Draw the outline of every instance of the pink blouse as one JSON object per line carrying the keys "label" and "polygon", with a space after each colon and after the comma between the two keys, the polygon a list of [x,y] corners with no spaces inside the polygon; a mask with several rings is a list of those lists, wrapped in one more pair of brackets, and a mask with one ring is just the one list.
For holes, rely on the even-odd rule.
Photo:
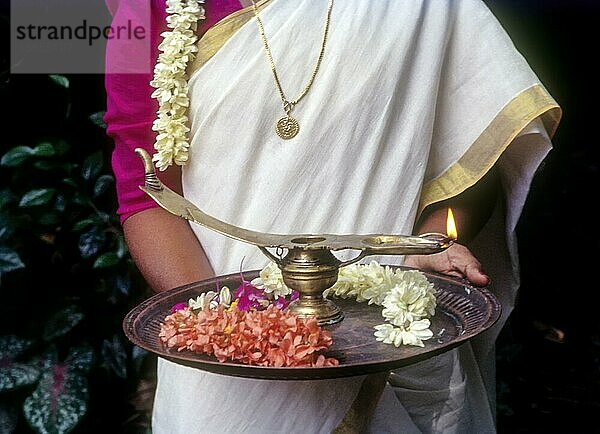
{"label": "pink blouse", "polygon": [[[112,165],[116,180],[116,186],[119,205],[118,212],[122,222],[135,213],[159,206],[137,187],[144,183],[144,173],[141,161],[133,150],[138,147],[145,148],[150,154],[154,153],[153,145],[156,133],[151,130],[158,106],[158,102],[150,97],[154,89],[149,84],[153,76],[152,71],[157,59],[161,33],[166,30],[166,0],[150,0],[151,12],[150,30],[151,34],[151,71],[146,74],[109,73],[105,74],[105,85],[107,96],[107,105],[104,119],[107,125],[107,134],[113,139],[115,146],[112,155]],[[239,0],[207,0],[205,4],[206,19],[200,22],[199,33],[201,35],[223,18],[241,8]],[[107,0],[107,5],[113,17],[113,27],[134,19],[136,13],[131,1]],[[119,51],[109,38],[107,42],[106,61],[106,71],[116,70],[112,66],[121,61],[126,61],[131,54]]]}

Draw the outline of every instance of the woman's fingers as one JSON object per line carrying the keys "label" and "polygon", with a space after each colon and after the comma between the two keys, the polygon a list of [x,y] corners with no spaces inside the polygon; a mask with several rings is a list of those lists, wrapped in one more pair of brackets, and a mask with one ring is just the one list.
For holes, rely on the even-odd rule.
{"label": "woman's fingers", "polygon": [[467,247],[459,244],[454,244],[444,252],[431,255],[422,255],[406,256],[405,265],[415,267],[427,271],[433,271],[452,276],[465,278],[477,286],[485,286],[489,284],[491,280],[483,270],[481,264],[473,255]]}
{"label": "woman's fingers", "polygon": [[477,263],[477,264],[471,263],[467,264],[463,273],[465,278],[472,282],[476,286],[485,286],[489,284],[491,280],[487,274],[485,274],[481,268],[481,264]]}
{"label": "woman's fingers", "polygon": [[463,277],[467,279],[475,285],[478,286],[484,286],[490,284],[490,278],[483,272],[481,263],[475,258],[468,248],[459,244],[454,244],[447,252],[452,269],[461,273]]}

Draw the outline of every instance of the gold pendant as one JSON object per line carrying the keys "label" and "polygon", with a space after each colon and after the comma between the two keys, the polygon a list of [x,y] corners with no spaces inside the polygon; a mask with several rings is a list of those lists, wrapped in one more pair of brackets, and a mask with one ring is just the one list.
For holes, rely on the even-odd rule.
{"label": "gold pendant", "polygon": [[276,132],[282,139],[286,140],[294,138],[298,134],[299,130],[299,125],[297,121],[292,116],[286,115],[278,120],[276,127]]}

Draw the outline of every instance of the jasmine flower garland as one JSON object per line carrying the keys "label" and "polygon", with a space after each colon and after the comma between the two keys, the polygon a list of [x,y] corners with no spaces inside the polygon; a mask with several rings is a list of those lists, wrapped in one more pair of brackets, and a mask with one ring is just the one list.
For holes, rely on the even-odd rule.
{"label": "jasmine flower garland", "polygon": [[[324,295],[345,298],[353,297],[359,302],[366,302],[383,306],[382,315],[388,323],[376,326],[375,336],[378,341],[397,346],[404,345],[424,346],[423,341],[431,338],[433,334],[429,328],[430,324],[429,318],[434,315],[436,305],[435,290],[433,284],[427,280],[424,274],[416,270],[395,270],[388,266],[382,266],[375,261],[367,265],[354,264],[340,269],[337,284],[325,291]],[[264,291],[281,291],[281,287],[285,286],[280,272],[276,265],[272,263],[262,270],[259,278],[253,280],[252,284],[264,288]]]}
{"label": "jasmine flower garland", "polygon": [[159,102],[159,108],[152,129],[157,132],[154,148],[157,152],[153,155],[153,160],[161,171],[173,164],[183,165],[188,161],[189,133],[187,110],[189,106],[187,65],[194,59],[197,49],[196,43],[198,39],[196,33],[198,21],[205,19],[205,11],[201,5],[205,0],[167,0],[167,26],[170,30],[162,33],[163,40],[158,47],[160,52],[154,71],[154,78],[149,84],[156,89],[151,96]]}

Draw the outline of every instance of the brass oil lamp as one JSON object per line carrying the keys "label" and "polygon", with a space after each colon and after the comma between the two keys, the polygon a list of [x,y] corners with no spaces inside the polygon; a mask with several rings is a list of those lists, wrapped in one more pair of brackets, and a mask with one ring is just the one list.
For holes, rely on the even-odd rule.
{"label": "brass oil lamp", "polygon": [[[373,234],[369,235],[303,234],[288,235],[257,232],[238,227],[219,220],[205,213],[189,201],[167,187],[158,179],[151,157],[145,150],[139,148],[135,150],[143,160],[145,172],[145,185],[139,187],[163,208],[171,213],[231,238],[257,246],[266,256],[277,264],[281,270],[284,282],[290,288],[299,292],[299,298],[290,304],[289,309],[302,317],[316,317],[319,325],[333,324],[343,320],[343,313],[334,302],[323,297],[323,291],[337,283],[339,268],[354,263],[370,255],[418,255],[438,253],[451,246],[454,240],[445,234],[431,233],[415,236]],[[341,261],[333,255],[332,251],[349,249],[360,251],[356,257],[347,261]],[[269,252],[270,247],[287,253],[279,257]]]}

